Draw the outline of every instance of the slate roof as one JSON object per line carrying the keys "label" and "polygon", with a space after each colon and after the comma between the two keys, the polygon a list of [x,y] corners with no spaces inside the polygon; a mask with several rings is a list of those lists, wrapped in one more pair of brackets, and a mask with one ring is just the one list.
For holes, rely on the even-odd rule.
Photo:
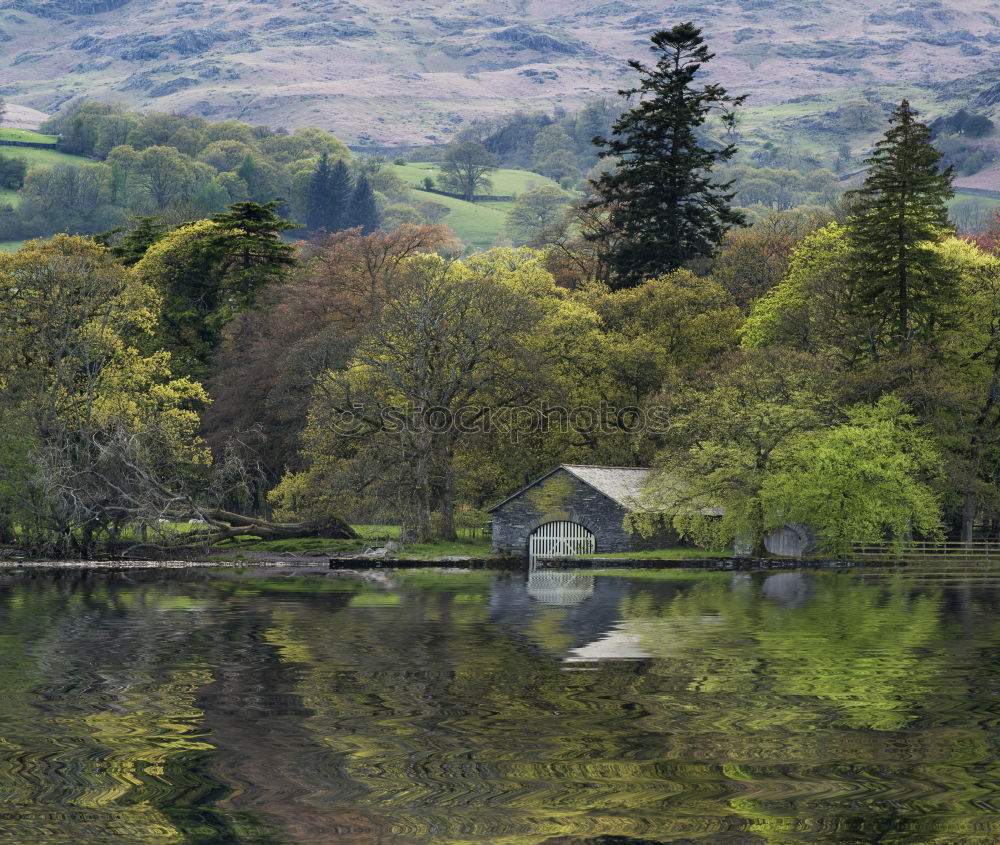
{"label": "slate roof", "polygon": [[581,465],[560,465],[534,480],[500,502],[487,509],[487,512],[492,512],[541,482],[559,470],[565,470],[610,499],[628,509],[632,509],[637,503],[644,483],[653,470],[647,468],[613,467]]}
{"label": "slate roof", "polygon": [[624,507],[631,508],[638,502],[644,484],[652,471],[647,468],[632,468],[577,465],[562,465],[562,468]]}

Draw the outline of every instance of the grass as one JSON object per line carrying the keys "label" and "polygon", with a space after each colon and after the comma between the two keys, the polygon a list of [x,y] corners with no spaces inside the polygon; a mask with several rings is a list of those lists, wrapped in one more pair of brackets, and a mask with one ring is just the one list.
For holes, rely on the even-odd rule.
{"label": "grass", "polygon": [[40,133],[32,130],[15,128],[0,128],[0,140],[28,142],[56,145],[59,136]]}
{"label": "grass", "polygon": [[732,551],[714,551],[692,548],[666,548],[629,552],[600,554],[581,556],[588,558],[633,560],[703,560],[707,558],[722,557],[732,557]]}
{"label": "grass", "polygon": [[[354,525],[354,529],[361,537],[357,539],[294,538],[277,540],[260,540],[247,536],[240,536],[219,544],[216,548],[222,551],[245,551],[287,553],[302,553],[309,552],[336,553],[359,552],[400,536],[401,527],[393,525]],[[492,556],[490,540],[485,537],[472,537],[468,531],[460,529],[458,541],[437,541],[419,544],[403,544],[402,552],[398,553],[400,557],[432,560],[437,557],[458,555],[474,557]]]}
{"label": "grass", "polygon": [[12,253],[18,250],[25,241],[0,241],[0,252]]}
{"label": "grass", "polygon": [[42,149],[22,147],[6,147],[0,146],[0,154],[27,159],[29,170],[60,164],[70,164],[77,165],[94,163],[92,159],[60,152],[54,149]]}
{"label": "grass", "polygon": [[505,211],[497,208],[495,204],[475,203],[423,192],[416,195],[420,199],[425,199],[448,207],[450,212],[440,222],[451,228],[462,242],[474,250],[486,250],[492,247],[505,227],[506,219]]}
{"label": "grass", "polygon": [[[460,239],[474,250],[483,250],[491,248],[505,228],[506,214],[513,206],[513,202],[480,202],[472,203],[427,192],[417,192],[414,199],[434,202],[448,207],[450,212],[442,221],[452,229]],[[539,174],[524,170],[500,169],[491,174],[493,186],[491,191],[494,195],[515,196],[532,188],[544,185],[553,185],[558,187],[554,181]],[[393,166],[395,173],[408,184],[417,188],[422,187],[426,177],[430,176],[437,184],[441,171],[436,164],[419,162]]]}
{"label": "grass", "polygon": [[[499,169],[489,175],[493,186],[490,193],[497,195],[516,195],[532,188],[544,185],[558,186],[553,180],[534,172],[510,169]],[[394,172],[411,186],[422,186],[426,177],[431,176],[437,184],[441,172],[437,164],[418,162],[394,166]]]}

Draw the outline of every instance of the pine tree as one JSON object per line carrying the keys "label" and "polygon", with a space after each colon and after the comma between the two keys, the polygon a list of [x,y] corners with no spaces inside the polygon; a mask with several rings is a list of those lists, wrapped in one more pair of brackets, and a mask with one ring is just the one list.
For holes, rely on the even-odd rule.
{"label": "pine tree", "polygon": [[224,279],[226,305],[224,311],[227,316],[252,304],[258,292],[264,287],[283,278],[295,263],[294,248],[280,238],[281,233],[299,227],[293,223],[278,216],[279,202],[273,201],[262,205],[252,202],[240,202],[231,204],[226,212],[213,215],[211,219],[215,224],[215,231],[203,242],[202,249],[214,258]]}
{"label": "pine tree", "polygon": [[314,234],[328,228],[329,214],[327,207],[328,199],[330,195],[330,182],[331,172],[327,153],[323,153],[316,170],[311,177],[308,187],[306,210],[306,226],[309,232]]}
{"label": "pine tree", "polygon": [[249,195],[253,201],[258,202],[261,198],[261,187],[259,175],[259,168],[251,155],[247,153],[236,173],[247,185]]}
{"label": "pine tree", "polygon": [[916,120],[917,114],[905,100],[891,115],[889,129],[866,162],[869,170],[862,187],[847,196],[854,207],[847,227],[854,257],[857,300],[864,307],[886,315],[892,346],[907,348],[916,337],[928,337],[939,323],[942,306],[954,295],[955,285],[933,244],[950,227],[946,202],[952,195],[952,167],[940,169],[942,154],[931,143],[931,129]]}
{"label": "pine tree", "polygon": [[362,174],[358,179],[351,197],[348,218],[348,228],[360,226],[364,234],[368,234],[378,229],[380,221],[374,193],[366,176]]}
{"label": "pine tree", "polygon": [[349,223],[350,204],[353,187],[351,175],[347,164],[342,160],[338,160],[334,165],[330,173],[328,204],[328,225],[324,227],[329,232],[338,232],[348,227]]}
{"label": "pine tree", "polygon": [[733,110],[745,97],[730,97],[722,86],[711,84],[697,88],[693,83],[698,70],[714,56],[708,50],[698,28],[689,22],[653,34],[651,51],[658,56],[655,68],[648,68],[636,60],[628,64],[642,76],[638,87],[618,92],[624,97],[641,96],[638,105],[621,115],[612,127],[611,138],[594,137],[594,143],[604,148],[598,155],[619,159],[617,171],[604,174],[591,184],[598,197],[587,207],[606,210],[614,237],[604,259],[616,269],[616,285],[623,288],[680,267],[695,256],[712,255],[728,228],[745,223],[744,217],[729,206],[734,194],[730,192],[731,182],[712,182],[711,168],[735,155],[735,145],[710,146],[699,135],[699,129],[713,112],[718,112],[726,128],[734,124]]}

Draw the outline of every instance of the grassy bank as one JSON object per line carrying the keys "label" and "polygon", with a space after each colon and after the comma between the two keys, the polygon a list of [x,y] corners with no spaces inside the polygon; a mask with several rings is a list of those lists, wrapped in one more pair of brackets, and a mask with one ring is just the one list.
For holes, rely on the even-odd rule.
{"label": "grassy bank", "polygon": [[[216,551],[236,555],[243,552],[302,553],[344,554],[362,552],[368,548],[379,547],[389,540],[398,541],[401,527],[389,525],[354,525],[354,529],[361,536],[357,539],[338,540],[319,538],[297,538],[277,540],[259,540],[249,537],[238,537],[216,546]],[[472,536],[471,532],[460,529],[458,541],[437,541],[426,543],[401,543],[402,551],[397,554],[402,557],[432,560],[439,557],[454,556],[484,557],[492,555],[490,538],[481,536]]]}
{"label": "grassy bank", "polygon": [[58,141],[58,136],[54,135],[40,133],[32,130],[26,129],[6,127],[0,127],[0,141],[12,141],[56,145]]}
{"label": "grassy bank", "polygon": [[686,548],[669,548],[617,553],[598,554],[583,556],[588,559],[611,560],[615,559],[628,560],[703,560],[708,558],[727,557],[732,557],[732,550],[708,550],[684,547]]}

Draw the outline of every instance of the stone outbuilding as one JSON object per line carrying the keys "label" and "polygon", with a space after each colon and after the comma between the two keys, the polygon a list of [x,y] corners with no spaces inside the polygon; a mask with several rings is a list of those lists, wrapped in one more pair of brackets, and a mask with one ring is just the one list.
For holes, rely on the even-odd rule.
{"label": "stone outbuilding", "polygon": [[[626,514],[639,507],[643,488],[654,471],[648,468],[611,467],[567,464],[554,468],[487,510],[492,516],[493,551],[537,559],[624,552],[678,545],[680,540],[675,533],[666,529],[652,538],[644,538],[624,527]],[[787,524],[765,537],[765,548],[773,554],[796,557],[809,553],[816,539],[805,526]],[[748,554],[750,549],[738,541],[733,551],[736,556]],[[704,513],[721,515],[721,509],[708,506]]]}
{"label": "stone outbuilding", "polygon": [[638,502],[642,488],[650,473],[651,469],[576,465],[560,465],[487,510],[492,516],[494,551],[538,557],[599,553],[627,552],[648,546],[650,542],[625,529],[625,516]]}

